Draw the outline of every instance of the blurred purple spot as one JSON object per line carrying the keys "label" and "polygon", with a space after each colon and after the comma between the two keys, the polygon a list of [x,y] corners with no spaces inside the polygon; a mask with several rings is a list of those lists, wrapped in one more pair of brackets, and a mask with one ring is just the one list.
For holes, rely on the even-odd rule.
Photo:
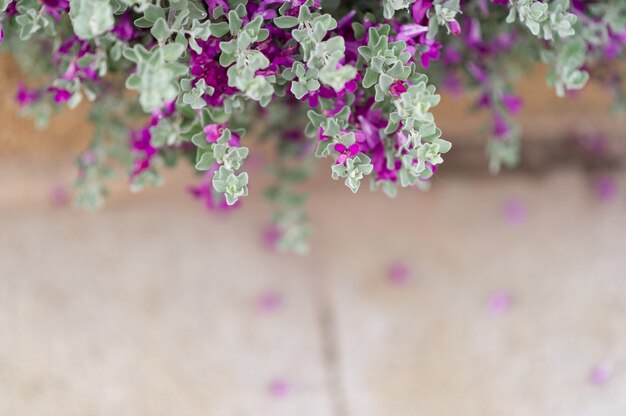
{"label": "blurred purple spot", "polygon": [[283,297],[280,293],[272,291],[262,293],[257,300],[257,308],[262,312],[267,313],[271,313],[276,311],[282,307],[283,303]]}
{"label": "blurred purple spot", "polygon": [[406,284],[410,281],[412,276],[411,269],[407,264],[403,262],[397,261],[390,265],[388,270],[387,275],[389,282],[395,285],[401,286]]}
{"label": "blurred purple spot", "polygon": [[587,131],[579,132],[581,131],[573,133],[574,140],[577,146],[584,152],[593,157],[603,157],[607,155],[608,149],[606,137],[603,133],[596,131]]}
{"label": "blurred purple spot", "polygon": [[523,224],[526,222],[528,215],[526,207],[522,201],[516,200],[508,200],[504,205],[504,218],[507,223],[511,225],[518,226]]}
{"label": "blurred purple spot", "polygon": [[494,316],[500,316],[507,312],[510,308],[512,303],[512,297],[510,293],[502,291],[499,291],[492,294],[489,299],[487,303],[487,309],[490,314]]}
{"label": "blurred purple spot", "polygon": [[69,192],[66,186],[62,184],[55,184],[50,188],[49,195],[49,199],[52,205],[56,207],[60,207],[64,206],[69,202],[70,196]]}
{"label": "blurred purple spot", "polygon": [[88,166],[94,164],[97,160],[97,156],[94,150],[88,150],[81,155],[81,161],[83,164]]}
{"label": "blurred purple spot", "polygon": [[606,384],[610,379],[613,374],[613,365],[607,362],[599,364],[592,368],[589,374],[589,380],[593,385],[600,386]]}
{"label": "blurred purple spot", "polygon": [[272,397],[279,398],[283,398],[287,396],[292,392],[292,388],[291,384],[287,381],[283,379],[273,379],[268,385],[268,392]]}
{"label": "blurred purple spot", "polygon": [[609,202],[615,199],[617,195],[618,191],[617,184],[614,178],[608,175],[604,175],[596,179],[595,186],[595,193],[598,199],[603,202]]}
{"label": "blurred purple spot", "polygon": [[279,242],[282,237],[282,232],[277,226],[271,225],[263,230],[262,237],[262,242],[265,247],[275,251]]}

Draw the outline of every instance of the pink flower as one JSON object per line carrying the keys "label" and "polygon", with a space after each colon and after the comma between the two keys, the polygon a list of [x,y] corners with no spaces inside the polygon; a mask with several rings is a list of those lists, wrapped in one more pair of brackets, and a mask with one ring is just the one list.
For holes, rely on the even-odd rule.
{"label": "pink flower", "polygon": [[511,114],[515,114],[519,112],[523,105],[523,100],[519,97],[512,94],[502,94],[502,102],[503,104]]}
{"label": "pink flower", "polygon": [[130,41],[136,34],[133,24],[131,20],[131,16],[129,12],[125,12],[125,13],[121,15],[118,21],[112,31],[113,34],[117,36],[120,40],[125,41]]}
{"label": "pink flower", "polygon": [[390,88],[390,92],[393,97],[397,97],[401,95],[403,93],[407,91],[407,90],[406,86],[404,82],[400,80],[397,80],[392,84]]}
{"label": "pink flower", "polygon": [[449,24],[450,30],[453,35],[459,35],[461,32],[461,28],[459,24],[456,20],[452,20]]}
{"label": "pink flower", "polygon": [[69,91],[61,88],[55,87],[50,87],[49,89],[48,87],[48,92],[53,93],[53,100],[57,103],[63,103],[67,102],[71,98],[73,94]]}
{"label": "pink flower", "polygon": [[57,21],[61,19],[61,12],[65,12],[69,11],[69,0],[40,0],[41,3],[43,3],[43,9],[49,14]]}
{"label": "pink flower", "polygon": [[509,134],[510,130],[509,126],[506,121],[504,117],[500,114],[496,112],[493,116],[493,133],[496,138],[501,138],[505,137]]}
{"label": "pink flower", "polygon": [[206,3],[208,7],[209,11],[212,17],[214,11],[217,7],[222,6],[224,12],[228,14],[229,8],[228,4],[226,0],[205,0]]}
{"label": "pink flower", "polygon": [[[211,124],[204,127],[204,131],[206,134],[206,141],[210,143],[216,143],[223,133],[226,128],[226,124]],[[239,147],[240,143],[240,137],[236,134],[231,132],[231,138],[228,143],[230,147]]]}
{"label": "pink flower", "polygon": [[428,68],[431,60],[437,60],[440,55],[440,49],[442,45],[439,43],[429,39],[425,45],[423,45],[425,48],[421,55],[421,62],[423,67]]}
{"label": "pink flower", "polygon": [[334,144],[334,150],[340,154],[336,161],[336,164],[342,164],[346,162],[350,158],[354,157],[360,152],[361,148],[358,143],[354,143],[348,147],[340,143]]}
{"label": "pink flower", "polygon": [[204,131],[206,134],[206,141],[210,143],[216,143],[223,133],[224,129],[224,125],[215,124],[211,124],[204,127]]}
{"label": "pink flower", "polygon": [[[212,168],[207,171],[203,177],[202,181],[197,185],[188,187],[188,192],[196,199],[204,201],[207,211],[216,212],[227,212],[237,208],[241,205],[241,200],[239,200],[233,205],[228,205],[226,199],[223,194],[220,194],[215,191],[212,184],[212,179],[216,170],[217,163]],[[146,168],[146,170],[149,166],[149,163]]]}
{"label": "pink flower", "polygon": [[19,83],[15,98],[21,108],[29,105],[36,101],[39,97],[39,92],[32,90],[28,90],[24,83]]}

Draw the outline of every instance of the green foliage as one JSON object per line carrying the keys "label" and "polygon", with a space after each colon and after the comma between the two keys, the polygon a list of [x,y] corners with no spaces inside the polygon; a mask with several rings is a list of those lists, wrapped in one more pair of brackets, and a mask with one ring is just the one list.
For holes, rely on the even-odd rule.
{"label": "green foliage", "polygon": [[536,0],[511,0],[510,12],[507,18],[507,22],[512,23],[518,20],[526,25],[527,27],[534,35],[546,40],[553,40],[556,34],[561,38],[572,37],[575,33],[574,28],[577,18],[574,14],[567,11],[570,6],[569,0],[554,0],[549,3]]}
{"label": "green foliage", "polygon": [[4,12],[7,8],[8,6],[12,1],[13,0],[0,0],[0,12]]}
{"label": "green foliage", "polygon": [[552,69],[548,77],[548,83],[555,87],[558,96],[563,97],[568,90],[578,90],[583,88],[586,84],[589,78],[589,73],[581,68],[584,65],[586,57],[586,46],[583,40],[579,38],[560,43],[556,49],[551,51],[545,50],[541,51],[541,57],[544,62],[550,65]]}
{"label": "green foliage", "polygon": [[38,33],[42,35],[53,35],[55,32],[54,25],[54,21],[52,17],[46,13],[42,13],[42,7],[37,0],[23,0],[17,4],[17,8],[19,15],[15,18],[16,22],[19,27],[19,35],[21,40],[28,40],[34,35]]}
{"label": "green foliage", "polygon": [[398,80],[405,81],[415,72],[415,63],[409,63],[411,56],[406,50],[406,43],[403,41],[389,42],[388,35],[390,28],[387,24],[378,29],[374,28],[370,28],[368,45],[359,47],[359,53],[367,64],[367,68],[363,80],[362,84],[364,88],[375,87],[375,100],[379,102],[390,96],[390,88],[393,83]]}
{"label": "green foliage", "polygon": [[101,35],[112,29],[115,23],[113,15],[113,11],[109,0],[70,0],[70,16],[75,33],[81,39],[91,39]]}
{"label": "green foliage", "polygon": [[220,193],[224,194],[229,205],[233,205],[240,197],[247,196],[248,192],[247,183],[248,185],[248,174],[244,172],[238,175],[235,175],[234,171],[224,166],[221,166],[215,175],[212,182],[215,190]]}
{"label": "green foliage", "polygon": [[[294,39],[298,42],[302,52],[303,61],[306,65],[306,80],[299,79],[299,84],[295,86],[295,91],[302,95],[306,94],[305,88],[309,91],[314,91],[318,89],[320,84],[328,86],[339,92],[348,81],[352,80],[356,75],[356,69],[349,65],[340,65],[345,55],[345,43],[343,38],[339,36],[330,37],[326,40],[328,32],[337,28],[337,22],[330,14],[310,13],[309,4],[300,6],[297,22],[290,16],[281,16],[274,19],[291,27],[296,26],[291,32]],[[300,79],[305,77],[304,71],[305,67],[302,63],[296,63],[292,69]],[[291,71],[286,70],[287,79],[292,78]]]}
{"label": "green foliage", "polygon": [[369,157],[362,153],[360,153],[354,157],[347,160],[345,164],[335,164],[332,168],[332,178],[336,180],[340,178],[345,178],[345,185],[355,193],[357,192],[360,186],[361,180],[372,172],[373,166]]}
{"label": "green foliage", "polygon": [[383,0],[383,15],[385,19],[390,19],[394,16],[397,11],[408,9],[411,5],[411,4],[415,3],[415,0]]}
{"label": "green foliage", "polygon": [[137,65],[137,72],[130,75],[126,83],[127,88],[139,91],[139,101],[144,111],[149,112],[163,108],[166,103],[173,101],[178,97],[179,91],[178,79],[188,73],[188,68],[177,61],[183,51],[179,44],[169,44],[162,48],[157,47],[148,52],[142,45],[136,45],[132,48],[124,49],[123,56]]}
{"label": "green foliage", "polygon": [[274,94],[274,87],[275,77],[258,75],[257,72],[267,68],[270,62],[260,50],[252,49],[253,44],[266,40],[269,35],[268,30],[261,27],[263,23],[263,18],[258,16],[244,27],[241,17],[246,13],[244,5],[240,5],[236,10],[231,10],[228,14],[229,31],[233,37],[231,41],[221,43],[220,47],[223,52],[220,57],[220,64],[228,68],[228,85],[239,89],[250,99],[257,101],[263,106],[268,105]]}
{"label": "green foliage", "polygon": [[433,39],[437,34],[440,26],[446,27],[448,33],[452,33],[451,25],[456,23],[457,14],[461,13],[459,2],[459,0],[435,0],[434,4],[434,12],[429,22],[429,27],[428,36]]}

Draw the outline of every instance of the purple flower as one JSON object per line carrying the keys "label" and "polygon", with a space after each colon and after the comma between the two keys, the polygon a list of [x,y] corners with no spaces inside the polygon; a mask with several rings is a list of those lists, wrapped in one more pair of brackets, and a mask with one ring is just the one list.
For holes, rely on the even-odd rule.
{"label": "purple flower", "polygon": [[15,98],[17,102],[20,107],[24,107],[29,105],[36,101],[39,98],[40,94],[38,91],[30,90],[22,83],[19,83]]}
{"label": "purple flower", "polygon": [[424,49],[420,57],[422,65],[426,68],[429,67],[431,60],[437,60],[440,55],[440,49],[442,45],[440,43],[436,42],[432,39],[429,39],[425,45],[423,45]]}
{"label": "purple flower", "polygon": [[459,75],[455,73],[451,73],[444,76],[443,82],[442,86],[454,96],[461,96],[464,91],[462,81]]}
{"label": "purple flower", "polygon": [[8,3],[6,10],[3,12],[7,15],[10,16],[14,16],[18,13],[16,7],[16,1],[14,0],[10,0],[9,5]]}
{"label": "purple flower", "polygon": [[346,162],[350,158],[354,157],[360,152],[361,148],[358,143],[354,143],[348,147],[340,143],[336,143],[334,146],[334,150],[340,154],[336,161],[336,164],[342,164]]}
{"label": "purple flower", "polygon": [[426,23],[425,26],[428,26],[428,12],[432,5],[432,0],[418,0],[414,2],[411,8],[411,12],[413,19],[416,23],[421,24]]}
{"label": "purple flower", "polygon": [[[204,131],[206,134],[206,141],[209,143],[216,143],[222,135],[227,127],[226,124],[211,124],[204,127]],[[236,133],[231,133],[231,138],[228,143],[230,147],[239,147],[240,143],[240,138]]]}
{"label": "purple flower", "polygon": [[48,87],[47,91],[54,94],[53,99],[56,103],[64,103],[68,101],[69,101],[73,94],[69,91],[65,89],[56,87]]}
{"label": "purple flower", "polygon": [[150,130],[152,126],[156,126],[162,118],[171,116],[175,110],[175,102],[170,102],[161,110],[155,110],[148,124],[138,131],[132,131],[130,137],[130,148],[135,157],[133,164],[131,175],[131,181],[135,180],[138,176],[152,167],[152,159],[157,155],[158,151],[151,143],[152,135]]}
{"label": "purple flower", "polygon": [[216,60],[220,52],[218,38],[212,38],[207,41],[199,41],[198,43],[202,50],[199,54],[192,50],[190,53],[190,72],[195,78],[195,83],[204,78],[207,85],[213,87],[214,91],[212,95],[205,94],[204,98],[208,105],[213,107],[222,105],[224,100],[224,95],[232,95],[238,91],[236,88],[228,86],[228,81],[227,68],[222,67]]}
{"label": "purple flower", "polygon": [[136,157],[133,161],[133,165],[131,175],[131,180],[136,179],[139,175],[148,170],[151,166],[151,160],[157,153],[157,149],[151,145],[151,134],[149,126],[137,131],[133,131],[130,138],[131,144],[131,149],[136,156]]}
{"label": "purple flower", "polygon": [[391,85],[390,90],[391,95],[395,97],[398,97],[403,93],[407,91],[407,88],[404,82],[400,80],[397,80]]}
{"label": "purple flower", "polygon": [[111,32],[121,40],[124,41],[129,41],[136,36],[136,32],[132,23],[130,13],[126,12],[121,15],[118,21]]}
{"label": "purple flower", "polygon": [[521,98],[511,94],[503,94],[501,100],[503,104],[506,108],[511,114],[515,114],[519,112],[523,105],[523,101]]}
{"label": "purple flower", "polygon": [[453,35],[459,35],[461,32],[461,28],[459,24],[456,20],[452,20],[449,24],[450,30]]}
{"label": "purple flower", "polygon": [[350,25],[353,21],[357,11],[353,10],[346,15],[342,18],[339,21],[337,25],[337,29],[340,29]]}
{"label": "purple flower", "polygon": [[442,60],[444,64],[448,64],[455,65],[461,63],[462,59],[461,55],[455,47],[450,45],[446,45],[445,49],[443,51],[443,55]]}
{"label": "purple flower", "polygon": [[405,24],[400,26],[396,40],[400,40],[407,41],[417,37],[418,36],[424,34],[428,32],[428,27],[417,24]]}
{"label": "purple flower", "polygon": [[369,117],[373,116],[381,114],[371,113],[370,112],[369,116],[363,115],[359,115],[357,118],[361,129],[355,133],[357,141],[361,146],[365,150],[370,150],[376,147],[381,141],[380,135],[380,131],[381,126],[375,124],[376,120]]}
{"label": "purple flower", "polygon": [[225,0],[205,0],[206,5],[207,4],[209,12],[211,16],[214,16],[214,11],[217,7],[221,6],[223,7],[223,11],[227,13],[229,10],[228,2]]}
{"label": "purple flower", "polygon": [[223,194],[220,194],[215,191],[212,184],[212,179],[214,174],[217,169],[217,165],[205,172],[205,174],[201,182],[196,186],[190,186],[187,191],[196,199],[204,201],[207,211],[213,211],[226,212],[234,209],[240,206],[242,200],[238,200],[234,205],[228,205],[226,199]]}
{"label": "purple flower", "polygon": [[57,21],[61,19],[61,12],[69,12],[69,0],[39,0],[44,5],[43,9],[49,14]]}
{"label": "purple flower", "polygon": [[508,124],[503,116],[500,113],[496,112],[493,115],[493,133],[495,137],[500,139],[506,137],[510,133],[510,129]]}
{"label": "purple flower", "polygon": [[303,98],[303,100],[307,100],[308,103],[311,108],[315,108],[318,107],[320,98],[328,99],[332,99],[337,98],[338,94],[331,88],[323,86],[316,91],[312,91],[306,94]]}

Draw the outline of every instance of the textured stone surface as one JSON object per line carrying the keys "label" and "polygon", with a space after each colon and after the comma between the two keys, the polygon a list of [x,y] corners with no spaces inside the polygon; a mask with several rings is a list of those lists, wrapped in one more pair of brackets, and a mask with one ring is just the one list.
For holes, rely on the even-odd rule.
{"label": "textured stone surface", "polygon": [[[181,188],[171,187],[131,201],[114,201],[103,212],[93,215],[46,205],[44,188],[21,200],[7,195],[6,187],[0,194],[0,200],[12,203],[0,205],[0,347],[0,414],[15,415],[252,415],[256,414],[325,416],[330,413],[316,310],[310,293],[315,277],[312,273],[312,258],[287,258],[271,256],[258,243],[260,222],[251,209],[246,216],[208,218],[202,207],[181,194]],[[284,295],[284,304],[275,311],[265,311],[258,306],[259,295],[272,290]],[[269,390],[272,382],[284,380],[290,391],[283,397],[274,397]],[[231,228],[241,230],[238,238],[219,239]]]}
{"label": "textured stone surface", "polygon": [[[227,217],[211,215],[182,194],[189,172],[178,170],[167,187],[132,196],[118,190],[102,213],[88,214],[50,205],[48,198],[49,185],[63,180],[67,173],[57,167],[4,164],[0,177],[0,324],[0,414],[23,415],[148,414],[368,416],[403,415],[622,415],[626,410],[626,293],[623,252],[626,226],[624,194],[609,204],[594,200],[589,180],[576,172],[561,172],[538,180],[515,176],[492,180],[441,180],[429,194],[403,193],[395,202],[365,191],[356,197],[335,183],[317,186],[311,204],[316,233],[312,255],[304,258],[274,255],[263,249],[259,238],[267,210],[256,191],[239,212]],[[607,362],[614,372],[602,387],[589,382],[590,370]],[[267,291],[279,293],[284,300],[277,309],[259,310],[258,297]],[[386,271],[397,261],[407,265],[410,275],[406,280],[390,281]],[[506,206],[513,199],[527,214],[507,223]],[[286,395],[275,397],[268,390],[271,382],[286,383]],[[489,306],[491,296],[511,296],[510,305]],[[224,238],[226,228],[240,231],[237,237]],[[397,219],[412,219],[408,228]],[[361,226],[368,217],[371,228]],[[236,251],[247,260],[237,261]]]}
{"label": "textured stone surface", "polygon": [[[622,415],[626,410],[626,292],[623,251],[626,245],[624,196],[606,206],[592,199],[587,181],[579,174],[562,172],[539,180],[515,177],[491,181],[450,181],[439,184],[429,195],[404,195],[392,204],[364,194],[359,201],[329,197],[332,206],[342,206],[342,213],[359,209],[359,216],[344,216],[332,245],[320,244],[329,269],[326,273],[336,311],[339,357],[349,416],[426,415]],[[414,277],[405,284],[390,284],[385,273],[390,262],[397,259],[411,265]],[[594,386],[587,380],[592,367],[607,361],[616,371],[605,386]],[[528,217],[512,223],[505,221],[505,206],[512,197],[525,207]],[[509,308],[489,305],[492,297],[510,296]],[[368,231],[359,228],[364,218],[379,218]],[[339,257],[339,246],[351,247],[353,254]],[[410,227],[402,224],[396,218],[412,219]]]}

